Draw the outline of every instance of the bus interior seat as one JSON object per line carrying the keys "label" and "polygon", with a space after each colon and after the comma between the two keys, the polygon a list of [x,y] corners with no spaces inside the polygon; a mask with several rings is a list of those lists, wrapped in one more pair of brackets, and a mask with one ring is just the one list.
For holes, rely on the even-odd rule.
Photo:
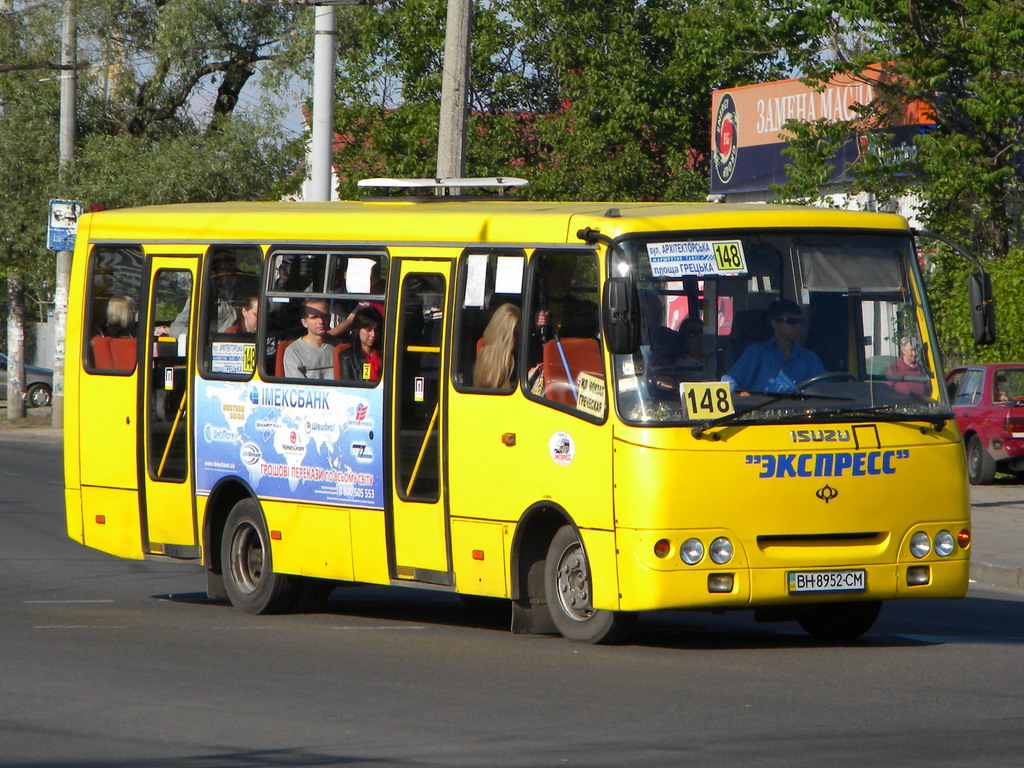
{"label": "bus interior seat", "polygon": [[[563,404],[575,407],[576,401],[570,383],[570,377],[575,387],[580,373],[587,373],[603,379],[604,374],[599,342],[592,338],[564,338],[549,341],[543,346],[544,396],[548,399]],[[559,340],[569,369],[568,375],[558,348]]]}
{"label": "bus interior seat", "polygon": [[100,370],[109,370],[130,371],[135,369],[137,354],[137,343],[135,338],[126,337],[94,336],[90,341],[94,366]]}
{"label": "bus interior seat", "polygon": [[[334,378],[339,381],[342,378],[341,373],[341,355],[352,347],[351,343],[343,342],[345,343],[340,343],[333,349],[333,366]],[[285,342],[286,344],[291,342]]]}
{"label": "bus interior seat", "polygon": [[285,349],[296,340],[291,340],[282,340],[278,342],[275,355],[275,376],[280,377],[285,377],[283,359]]}
{"label": "bus interior seat", "polygon": [[727,354],[727,363],[723,369],[727,369],[739,359],[743,352],[750,344],[763,341],[767,338],[767,332],[766,309],[749,309],[736,312],[734,316],[731,331],[723,351]]}

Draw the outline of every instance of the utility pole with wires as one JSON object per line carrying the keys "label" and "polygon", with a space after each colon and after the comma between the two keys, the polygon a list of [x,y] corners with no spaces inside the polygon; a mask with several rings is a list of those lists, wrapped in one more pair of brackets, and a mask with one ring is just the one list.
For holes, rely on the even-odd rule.
{"label": "utility pole with wires", "polygon": [[[63,187],[68,180],[75,153],[75,139],[77,131],[76,106],[77,70],[77,37],[75,0],[64,0],[61,41],[60,112],[59,125],[59,179]],[[72,251],[60,250],[56,257],[54,364],[53,375],[51,424],[56,427],[63,427],[64,385],[64,368],[66,333],[67,307],[72,257]]]}
{"label": "utility pole with wires", "polygon": [[[466,127],[467,121],[469,77],[470,73],[469,58],[472,18],[472,0],[448,0],[447,9],[446,34],[443,62],[442,87],[439,122],[437,165],[437,178],[455,178],[465,176]],[[457,188],[448,194],[458,194]]]}

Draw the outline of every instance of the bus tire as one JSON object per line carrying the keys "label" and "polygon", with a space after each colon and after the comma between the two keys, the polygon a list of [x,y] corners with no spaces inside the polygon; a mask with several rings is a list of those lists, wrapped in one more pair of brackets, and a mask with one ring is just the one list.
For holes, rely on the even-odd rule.
{"label": "bus tire", "polygon": [[590,567],[579,536],[572,526],[564,525],[556,532],[549,546],[545,566],[545,597],[552,620],[559,632],[570,641],[593,644],[614,642],[622,637],[628,629],[629,615],[614,611],[593,609],[591,601],[592,597]]}
{"label": "bus tire", "polygon": [[221,546],[222,566],[225,590],[232,604],[241,610],[253,614],[279,613],[291,607],[295,590],[294,579],[288,576],[274,573],[272,567],[270,541],[259,505],[253,499],[247,498],[240,501],[233,507],[226,521]]}
{"label": "bus tire", "polygon": [[980,437],[975,434],[969,438],[966,449],[967,453],[968,476],[969,482],[974,485],[987,485],[993,482],[996,470],[995,461],[986,449]]}
{"label": "bus tire", "polygon": [[810,635],[817,640],[829,642],[840,642],[854,640],[868,631],[874,624],[881,610],[881,601],[869,601],[867,602],[849,602],[815,605],[802,610],[797,620],[801,627]]}

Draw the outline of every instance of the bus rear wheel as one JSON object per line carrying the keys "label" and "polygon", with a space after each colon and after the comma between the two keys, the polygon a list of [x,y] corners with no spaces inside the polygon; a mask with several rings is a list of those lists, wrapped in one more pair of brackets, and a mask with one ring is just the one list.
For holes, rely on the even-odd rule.
{"label": "bus rear wheel", "polygon": [[798,624],[815,639],[830,642],[840,642],[854,640],[868,631],[874,624],[881,610],[881,601],[834,603],[812,606],[803,610],[798,618]]}
{"label": "bus rear wheel", "polygon": [[630,616],[619,612],[594,609],[592,605],[592,587],[589,563],[578,534],[571,526],[565,525],[557,531],[549,546],[545,567],[545,597],[552,620],[559,632],[570,641],[595,644],[613,642],[621,638],[628,629]]}
{"label": "bus rear wheel", "polygon": [[289,609],[294,598],[295,582],[291,577],[273,573],[272,566],[270,543],[263,517],[257,503],[251,499],[244,499],[234,506],[227,519],[222,540],[221,559],[225,590],[232,604],[241,610],[253,614],[277,613]]}

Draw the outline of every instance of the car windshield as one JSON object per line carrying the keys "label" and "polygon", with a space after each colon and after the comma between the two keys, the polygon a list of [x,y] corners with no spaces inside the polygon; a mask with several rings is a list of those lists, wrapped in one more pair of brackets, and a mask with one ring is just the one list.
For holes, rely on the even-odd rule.
{"label": "car windshield", "polygon": [[772,232],[752,233],[665,234],[623,241],[621,254],[611,265],[613,275],[633,273],[640,298],[641,346],[632,354],[614,356],[615,388],[619,417],[636,424],[698,423],[707,421],[707,412],[686,401],[691,383],[728,381],[735,411],[729,421],[790,423],[857,418],[944,418],[949,410],[937,371],[932,342],[920,297],[922,291],[910,236],[851,232]]}

